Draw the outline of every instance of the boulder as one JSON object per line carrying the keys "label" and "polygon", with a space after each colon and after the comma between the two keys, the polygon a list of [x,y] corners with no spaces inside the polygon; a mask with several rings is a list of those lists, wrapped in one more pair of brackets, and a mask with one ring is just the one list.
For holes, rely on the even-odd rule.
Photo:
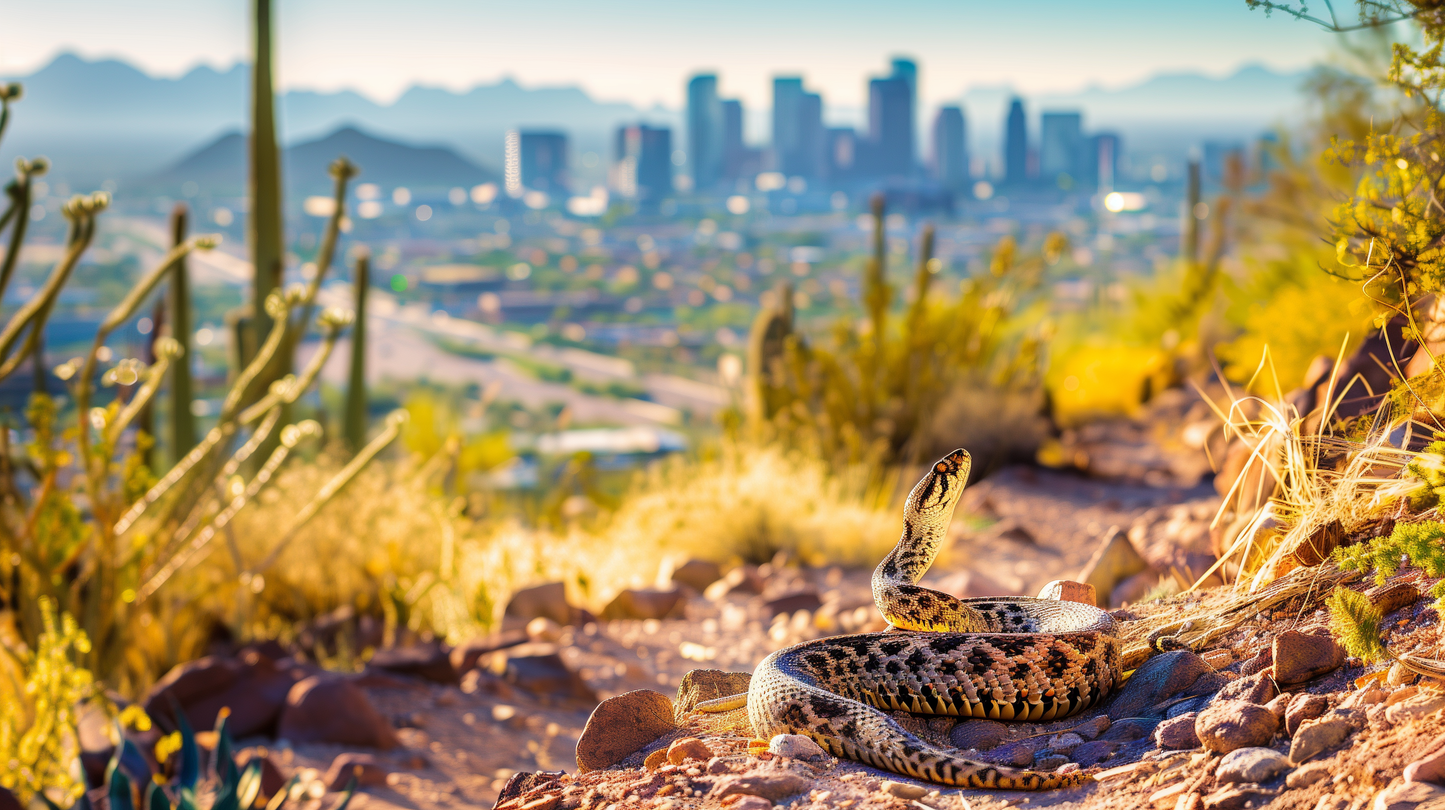
{"label": "boulder", "polygon": [[313,676],[296,683],[288,693],[278,726],[278,736],[294,743],[320,742],[390,749],[399,744],[394,730],[373,706],[363,691],[351,681],[331,676]]}
{"label": "boulder", "polygon": [[1282,684],[1289,685],[1297,684],[1336,670],[1344,664],[1346,656],[1344,649],[1327,635],[1314,635],[1287,630],[1275,635],[1272,646],[1272,654],[1275,680]]}
{"label": "boulder", "polygon": [[450,650],[450,662],[456,673],[463,674],[474,668],[481,657],[493,652],[526,643],[530,638],[524,629],[513,629],[493,633],[464,642]]}
{"label": "boulder", "polygon": [[439,643],[401,648],[390,648],[376,651],[368,663],[368,668],[390,673],[418,678],[438,683],[456,685],[460,679],[459,673],[452,663],[449,650]]}
{"label": "boulder", "polygon": [[1304,722],[1322,716],[1328,709],[1328,699],[1323,695],[1301,693],[1293,696],[1285,711],[1284,717],[1286,733],[1293,736]]}
{"label": "boulder", "polygon": [[596,700],[596,694],[577,673],[567,666],[560,655],[560,648],[555,644],[540,642],[530,642],[491,654],[489,663],[491,671],[507,683],[540,696],[569,698],[591,702]]}
{"label": "boulder", "polygon": [[664,619],[680,615],[686,601],[679,587],[668,590],[654,590],[626,589],[620,592],[604,608],[599,617],[605,620],[630,620]]}
{"label": "boulder", "polygon": [[1215,701],[1240,700],[1263,706],[1275,698],[1279,693],[1275,681],[1262,672],[1231,681],[1218,691]]}
{"label": "boulder", "polygon": [[1268,743],[1278,728],[1279,722],[1275,715],[1262,706],[1240,700],[1215,701],[1201,712],[1195,720],[1195,730],[1202,745],[1209,750],[1218,753],[1227,753],[1241,748],[1262,746]]}
{"label": "boulder", "polygon": [[1224,756],[1219,763],[1216,773],[1218,780],[1222,783],[1260,783],[1267,782],[1292,768],[1287,757],[1272,749],[1260,747],[1248,747],[1234,750]]}
{"label": "boulder", "polygon": [[579,771],[585,772],[607,768],[617,764],[677,728],[674,718],[672,702],[665,695],[649,690],[638,690],[613,697],[599,703],[590,716],[577,743],[576,754]]}
{"label": "boulder", "polygon": [[719,698],[748,693],[752,673],[736,672],[728,672],[706,669],[697,669],[685,673],[679,685],[676,700],[676,716],[680,718],[693,711],[697,704]]}
{"label": "boulder", "polygon": [[769,618],[781,614],[791,614],[801,610],[816,611],[821,607],[822,602],[817,592],[810,589],[791,593],[766,601],[763,605],[764,614]]}
{"label": "boulder", "polygon": [[1186,650],[1178,650],[1155,655],[1144,662],[1119,692],[1107,703],[1106,712],[1111,720],[1144,716],[1153,712],[1163,703],[1175,697],[1195,694],[1194,687],[1203,675],[1214,675],[1213,669],[1199,656]]}
{"label": "boulder", "polygon": [[1118,585],[1126,579],[1149,568],[1148,563],[1138,552],[1125,534],[1116,527],[1111,527],[1100,542],[1094,553],[1081,572],[1077,579],[1094,587],[1096,594],[1111,594]]}
{"label": "boulder", "polygon": [[1195,728],[1198,713],[1191,712],[1163,721],[1155,729],[1155,741],[1161,749],[1169,749],[1184,750],[1198,748],[1201,744]]}
{"label": "boulder", "polygon": [[1319,718],[1303,723],[1293,737],[1290,752],[1290,760],[1297,765],[1302,764],[1318,754],[1338,747],[1353,733],[1363,727],[1364,721],[1363,712],[1351,709],[1335,709]]}
{"label": "boulder", "polygon": [[691,559],[671,572],[671,581],[689,588],[699,593],[703,592],[712,584],[722,577],[721,568],[715,563],[707,560]]}
{"label": "boulder", "polygon": [[1046,584],[1038,594],[1038,598],[1077,602],[1089,605],[1097,606],[1097,595],[1094,587],[1088,583],[1066,580],[1055,580]]}
{"label": "boulder", "polygon": [[168,732],[176,730],[171,699],[180,705],[192,727],[198,730],[213,729],[220,710],[228,706],[231,711],[229,728],[234,738],[271,734],[286,703],[288,693],[305,674],[301,669],[283,666],[263,654],[251,651],[241,660],[209,656],[176,666],[151,688],[142,707],[160,728]]}
{"label": "boulder", "polygon": [[512,596],[505,609],[503,618],[504,628],[523,627],[534,618],[542,617],[549,618],[564,626],[572,623],[574,612],[572,606],[567,602],[565,582],[551,582],[518,590]]}
{"label": "boulder", "polygon": [[357,787],[372,787],[385,786],[390,771],[381,765],[373,755],[361,753],[344,753],[336,756],[323,778],[323,782],[329,790],[337,791],[346,789],[351,780],[355,778]]}

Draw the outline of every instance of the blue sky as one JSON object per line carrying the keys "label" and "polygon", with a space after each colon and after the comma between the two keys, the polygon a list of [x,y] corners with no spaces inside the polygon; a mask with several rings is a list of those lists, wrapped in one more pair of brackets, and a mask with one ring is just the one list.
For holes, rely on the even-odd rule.
{"label": "blue sky", "polygon": [[[463,0],[275,0],[279,17],[278,79],[283,86],[327,90],[349,88],[386,102],[415,82],[458,89],[510,75],[526,86],[577,84],[600,98],[680,106],[686,77],[700,68],[719,71],[722,92],[767,107],[772,74],[799,73],[833,105],[862,106],[867,76],[880,72],[892,54],[909,54],[921,61],[921,94],[930,101],[957,97],[967,87],[1007,85],[1028,93],[1067,91],[1093,84],[1122,86],[1161,72],[1199,72],[1221,76],[1249,62],[1296,70],[1322,58],[1333,35],[1286,17],[1249,11],[1242,0],[968,0],[713,0],[514,0],[505,3]],[[228,67],[248,51],[248,0],[0,0],[0,73],[19,73],[39,66],[64,49],[90,57],[120,57],[158,75],[176,75],[199,63]]]}

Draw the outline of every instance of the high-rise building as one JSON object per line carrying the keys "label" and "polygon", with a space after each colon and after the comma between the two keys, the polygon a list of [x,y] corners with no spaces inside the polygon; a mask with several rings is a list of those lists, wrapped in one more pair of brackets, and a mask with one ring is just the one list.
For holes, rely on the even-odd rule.
{"label": "high-rise building", "polygon": [[568,166],[568,139],[565,133],[557,131],[522,131],[519,136],[520,180],[522,187],[552,194],[566,194],[569,189]]}
{"label": "high-rise building", "polygon": [[729,99],[720,101],[720,106],[722,122],[723,176],[725,180],[732,181],[740,177],[746,149],[744,137],[744,112],[741,100]]}
{"label": "high-rise building", "polygon": [[825,168],[826,178],[833,183],[846,182],[856,178],[862,162],[863,145],[852,126],[826,129],[826,147]]}
{"label": "high-rise building", "polygon": [[1088,138],[1081,178],[1088,188],[1106,193],[1113,190],[1119,171],[1122,144],[1119,134],[1105,131]]}
{"label": "high-rise building", "polygon": [[652,127],[646,124],[619,127],[615,140],[614,188],[623,196],[631,197],[649,205],[656,204],[672,193],[672,160],[671,129],[664,127]]}
{"label": "high-rise building", "polygon": [[901,177],[911,175],[914,164],[914,134],[912,100],[912,88],[907,78],[900,76],[871,80],[869,86],[869,123],[875,173],[881,176]]}
{"label": "high-rise building", "polygon": [[1046,185],[1070,189],[1081,180],[1081,167],[1085,143],[1082,134],[1082,115],[1077,112],[1046,112],[1042,114],[1040,160],[1040,176]]}
{"label": "high-rise building", "polygon": [[687,160],[696,190],[702,190],[714,188],[722,178],[725,160],[725,141],[723,107],[717,93],[717,79],[715,75],[704,74],[691,78],[687,90],[687,133],[688,143]]}
{"label": "high-rise building", "polygon": [[1005,166],[1004,179],[1008,185],[1022,185],[1028,181],[1028,139],[1026,118],[1022,100],[1016,97],[1012,99],[1006,121],[1004,142],[1005,146],[1004,162]]}
{"label": "high-rise building", "polygon": [[969,179],[969,172],[965,117],[961,108],[957,106],[944,106],[938,111],[933,128],[933,151],[932,168],[934,177],[946,190],[957,191],[964,189]]}
{"label": "high-rise building", "polygon": [[918,102],[918,69],[917,64],[913,59],[905,57],[894,57],[891,61],[891,77],[904,79],[909,84],[909,100],[912,125],[915,137],[914,148],[914,155],[921,154],[921,145],[918,141],[922,135],[919,123],[920,109]]}
{"label": "high-rise building", "polygon": [[801,77],[779,77],[774,80],[773,128],[773,169],[789,176],[800,176],[811,179],[818,177],[821,169],[823,144],[822,109],[821,97],[804,89]]}

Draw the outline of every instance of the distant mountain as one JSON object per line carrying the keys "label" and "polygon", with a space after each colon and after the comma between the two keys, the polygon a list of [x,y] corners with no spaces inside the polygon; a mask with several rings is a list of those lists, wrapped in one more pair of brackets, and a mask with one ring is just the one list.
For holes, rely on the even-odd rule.
{"label": "distant mountain", "polygon": [[[342,154],[362,169],[357,182],[375,182],[386,188],[405,186],[418,190],[466,187],[498,180],[495,174],[476,165],[445,146],[417,146],[379,138],[352,126],[345,126],[321,138],[297,144],[283,151],[283,174],[289,190],[295,193],[324,193],[331,189],[332,183],[327,170],[332,161]],[[230,132],[207,144],[160,173],[136,182],[137,187],[151,187],[173,193],[187,182],[195,182],[213,194],[241,193],[246,183],[246,139],[240,132]]]}

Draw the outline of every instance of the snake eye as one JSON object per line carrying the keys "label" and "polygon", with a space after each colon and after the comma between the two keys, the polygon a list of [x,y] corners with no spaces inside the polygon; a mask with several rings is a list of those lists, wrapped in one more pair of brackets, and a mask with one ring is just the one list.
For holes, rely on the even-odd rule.
{"label": "snake eye", "polygon": [[944,462],[940,462],[935,465],[935,470],[940,473],[943,473],[947,471],[947,466]]}

